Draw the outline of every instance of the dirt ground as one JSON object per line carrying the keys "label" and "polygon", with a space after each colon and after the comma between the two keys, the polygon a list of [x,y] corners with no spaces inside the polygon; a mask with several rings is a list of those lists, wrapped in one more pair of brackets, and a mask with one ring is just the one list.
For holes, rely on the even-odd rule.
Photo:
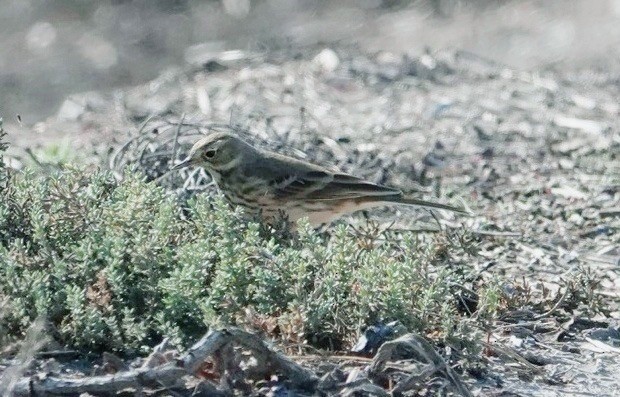
{"label": "dirt ground", "polygon": [[[558,304],[564,303],[562,286],[577,272],[588,275],[578,288],[602,314],[592,315],[592,307],[576,306],[569,317],[552,310],[541,315],[525,309],[493,327],[488,340],[506,350],[486,357],[492,370],[489,376],[465,379],[474,395],[531,396],[620,395],[620,233],[620,71],[613,50],[604,62],[575,64],[572,51],[581,48],[598,60],[606,46],[589,47],[598,41],[594,35],[583,44],[567,43],[571,56],[547,52],[544,45],[529,47],[532,57],[507,52],[505,57],[493,50],[435,49],[404,54],[403,43],[417,33],[403,29],[394,34],[395,25],[414,16],[388,15],[360,33],[360,46],[345,43],[294,45],[285,49],[218,51],[195,47],[190,51],[192,61],[166,71],[147,83],[110,91],[95,91],[68,96],[55,116],[33,125],[10,123],[8,128],[15,165],[31,161],[21,148],[34,144],[43,146],[58,145],[59,137],[69,137],[69,147],[79,147],[81,159],[94,159],[127,140],[149,118],[196,123],[229,123],[246,128],[267,141],[290,143],[293,154],[326,163],[372,180],[413,191],[421,185],[464,201],[476,215],[459,222],[480,239],[479,251],[470,263],[484,278],[505,280],[505,288],[537,297],[557,296]],[[548,25],[542,11],[530,12],[541,33],[565,37],[567,29],[580,37],[581,23]],[[407,211],[389,214],[399,228],[418,228],[418,214]],[[509,8],[483,16],[495,21],[510,17]],[[439,29],[424,34],[449,37],[459,32]],[[535,7],[537,2],[524,2],[513,9]],[[385,220],[384,213],[369,213],[370,219]],[[570,11],[577,16],[585,9],[575,6]],[[552,7],[544,11],[552,15],[561,11]],[[592,6],[594,16],[606,13]],[[381,29],[383,40],[374,34]],[[363,222],[358,215],[351,222]]]}

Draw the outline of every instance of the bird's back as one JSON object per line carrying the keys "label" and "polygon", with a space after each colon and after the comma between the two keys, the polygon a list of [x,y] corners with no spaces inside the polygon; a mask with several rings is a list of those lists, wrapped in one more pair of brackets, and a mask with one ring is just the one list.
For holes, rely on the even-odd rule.
{"label": "bird's back", "polygon": [[368,196],[376,197],[378,196],[399,195],[399,190],[372,183],[351,175],[332,171],[320,166],[302,160],[272,152],[257,150],[249,161],[245,161],[243,166],[245,175],[254,177],[269,181],[271,186],[274,190],[275,196],[283,197],[292,196],[303,196],[308,200],[323,200],[356,199]]}

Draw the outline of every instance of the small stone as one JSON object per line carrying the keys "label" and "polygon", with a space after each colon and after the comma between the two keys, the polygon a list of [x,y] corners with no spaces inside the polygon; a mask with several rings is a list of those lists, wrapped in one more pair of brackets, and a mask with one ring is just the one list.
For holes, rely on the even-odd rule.
{"label": "small stone", "polygon": [[511,335],[510,338],[510,342],[513,347],[518,348],[523,346],[523,342],[524,342],[522,338],[517,337],[513,335]]}
{"label": "small stone", "polygon": [[584,221],[584,218],[580,215],[576,213],[573,213],[569,216],[568,221],[569,222],[570,222],[576,225],[576,226],[580,226],[583,225]]}
{"label": "small stone", "polygon": [[565,158],[561,158],[558,162],[560,168],[563,169],[569,170],[574,168],[575,165],[573,161]]}
{"label": "small stone", "polygon": [[82,101],[78,101],[73,98],[67,98],[63,103],[60,108],[57,115],[58,120],[63,121],[77,121],[80,117],[85,112],[86,108],[86,104]]}
{"label": "small stone", "polygon": [[322,50],[319,54],[315,56],[312,62],[315,67],[324,73],[330,73],[337,69],[339,65],[340,61],[338,55],[331,49],[327,48]]}

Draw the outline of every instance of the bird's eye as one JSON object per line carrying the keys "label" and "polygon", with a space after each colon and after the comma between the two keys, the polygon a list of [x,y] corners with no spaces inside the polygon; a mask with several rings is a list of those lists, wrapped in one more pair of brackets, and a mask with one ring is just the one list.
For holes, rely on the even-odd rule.
{"label": "bird's eye", "polygon": [[204,155],[206,159],[211,159],[215,156],[216,152],[215,150],[207,150]]}

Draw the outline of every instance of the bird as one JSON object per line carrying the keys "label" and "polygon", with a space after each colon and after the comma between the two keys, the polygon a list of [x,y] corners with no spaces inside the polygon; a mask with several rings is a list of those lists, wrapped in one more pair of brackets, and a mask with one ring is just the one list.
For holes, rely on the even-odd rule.
{"label": "bird", "polygon": [[466,210],[442,203],[407,197],[398,189],[374,183],[346,173],[331,170],[325,167],[292,157],[266,150],[255,146],[231,132],[213,132],[195,142],[185,160],[173,166],[170,170],[176,170],[192,166],[199,166],[206,170],[229,203],[241,206],[269,222],[279,219],[283,216],[294,226],[301,218],[307,218],[311,226],[316,227],[327,224],[347,214],[380,206],[403,205],[443,210],[464,214],[470,214]]}

